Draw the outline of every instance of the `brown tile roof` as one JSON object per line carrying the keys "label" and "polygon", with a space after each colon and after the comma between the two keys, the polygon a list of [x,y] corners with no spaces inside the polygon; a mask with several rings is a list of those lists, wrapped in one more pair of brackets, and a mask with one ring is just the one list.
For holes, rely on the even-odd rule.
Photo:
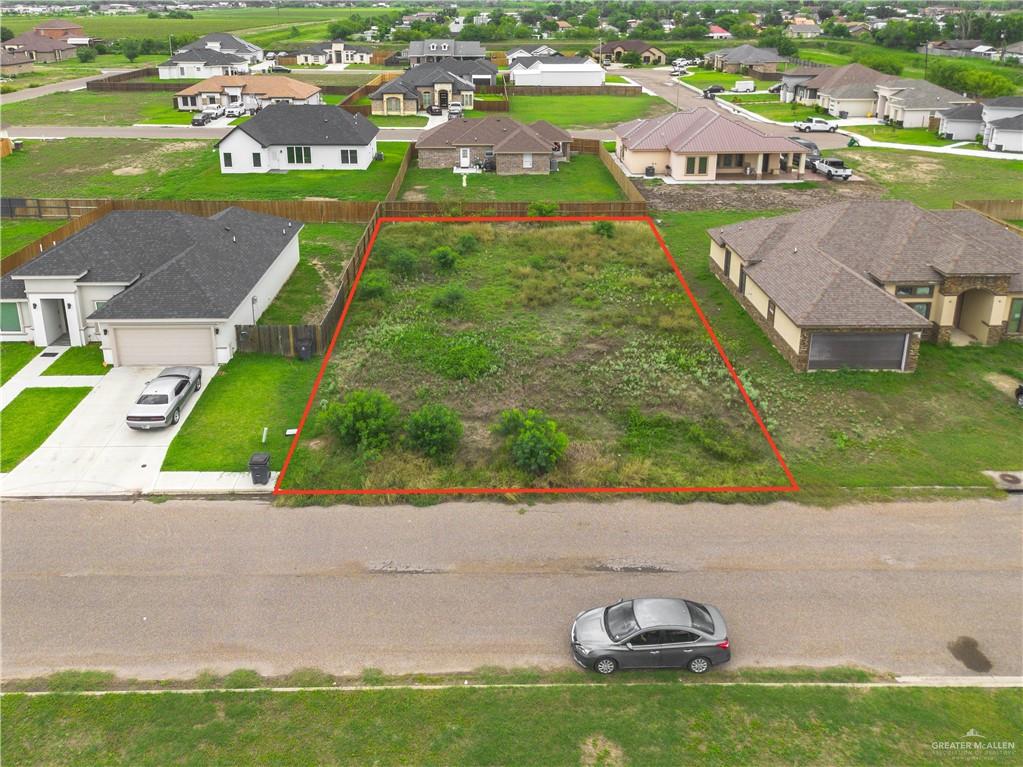
{"label": "brown tile roof", "polygon": [[2,42],[5,48],[15,48],[44,53],[60,50],[71,50],[75,48],[64,38],[56,39],[30,31],[28,31]]}
{"label": "brown tile roof", "polygon": [[682,111],[656,118],[635,120],[616,126],[615,132],[626,148],[635,151],[662,151],[666,149],[676,153],[715,152],[804,152],[805,148],[783,137],[770,136],[747,123],[732,119],[715,110],[703,106],[690,110]]}
{"label": "brown tile roof", "polygon": [[269,98],[284,98],[305,99],[321,91],[320,87],[283,76],[269,75],[232,75],[211,77],[189,86],[174,95],[179,96],[189,96],[203,93],[220,92],[227,86],[241,86],[246,94],[260,95]]}
{"label": "brown tile roof", "polygon": [[717,243],[731,247],[748,265],[747,272],[787,315],[803,326],[924,328],[929,323],[873,282],[939,283],[944,275],[1009,275],[1018,283],[1023,266],[1021,239],[975,213],[955,211],[928,211],[904,201],[841,202],[784,216],[743,222],[708,232]]}
{"label": "brown tile roof", "polygon": [[551,152],[553,149],[551,141],[543,137],[537,130],[506,117],[487,117],[480,119],[463,118],[449,121],[424,132],[416,142],[416,149],[444,149],[466,146],[479,146],[492,147],[495,154],[532,152],[539,153]]}
{"label": "brown tile roof", "polygon": [[64,20],[58,19],[52,19],[35,24],[35,29],[81,29],[82,25]]}

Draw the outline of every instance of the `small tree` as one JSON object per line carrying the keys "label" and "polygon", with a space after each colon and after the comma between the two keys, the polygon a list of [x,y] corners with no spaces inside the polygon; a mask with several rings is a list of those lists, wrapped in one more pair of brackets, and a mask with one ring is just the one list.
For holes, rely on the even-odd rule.
{"label": "small tree", "polygon": [[360,281],[358,291],[359,295],[364,298],[382,298],[386,296],[389,290],[390,282],[386,273],[374,271],[363,275]]}
{"label": "small tree", "polygon": [[458,238],[457,249],[460,254],[464,256],[474,253],[478,250],[479,246],[478,240],[472,233],[465,233]]}
{"label": "small tree", "polygon": [[356,448],[361,452],[373,452],[381,450],[390,445],[400,425],[399,410],[385,393],[374,390],[357,390],[348,394],[342,402],[329,405],[325,411],[324,418],[327,425],[334,429],[343,443]]}
{"label": "small tree", "polygon": [[418,271],[419,267],[418,261],[415,255],[410,251],[406,249],[401,249],[390,254],[387,261],[387,265],[390,270],[396,274],[403,277],[410,277]]}
{"label": "small tree", "polygon": [[513,462],[519,469],[534,475],[544,474],[552,470],[563,455],[568,445],[568,436],[558,429],[557,424],[540,410],[530,409],[524,412],[518,409],[502,411],[496,431],[507,437],[507,444]]}
{"label": "small tree", "polygon": [[430,255],[435,264],[440,270],[447,271],[454,269],[457,259],[457,254],[453,248],[446,246],[441,246],[434,249]]}
{"label": "small tree", "polygon": [[613,222],[609,221],[596,221],[591,227],[594,234],[610,239],[614,237],[615,229]]}
{"label": "small tree", "polygon": [[5,26],[0,26],[0,41],[7,41],[15,36],[13,32],[9,27]]}
{"label": "small tree", "polygon": [[130,39],[126,39],[121,42],[121,54],[130,62],[134,62],[141,52],[141,45],[138,40]]}
{"label": "small tree", "polygon": [[527,215],[531,217],[549,217],[558,215],[558,203],[549,201],[540,201],[530,203],[527,209]]}
{"label": "small tree", "polygon": [[636,65],[640,65],[642,62],[638,53],[634,51],[630,51],[621,56],[621,61],[623,64]]}
{"label": "small tree", "polygon": [[77,48],[76,53],[78,60],[82,63],[88,63],[94,61],[97,56],[96,50],[91,47],[83,46]]}
{"label": "small tree", "polygon": [[415,411],[409,418],[406,425],[407,440],[413,449],[431,458],[437,458],[452,454],[458,446],[463,432],[463,428],[458,416],[452,409],[440,404],[427,404]]}

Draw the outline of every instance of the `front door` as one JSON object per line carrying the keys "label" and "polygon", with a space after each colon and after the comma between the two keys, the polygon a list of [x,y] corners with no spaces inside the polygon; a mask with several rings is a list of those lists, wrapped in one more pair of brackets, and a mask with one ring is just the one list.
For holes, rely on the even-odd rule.
{"label": "front door", "polygon": [[471,149],[468,147],[462,147],[459,151],[459,167],[466,168],[470,167],[471,159]]}
{"label": "front door", "polygon": [[762,157],[762,167],[761,169],[762,173],[766,173],[769,171],[770,161],[770,155],[765,153]]}
{"label": "front door", "polygon": [[441,108],[447,108],[449,100],[449,94],[447,90],[441,90],[439,93],[439,104]]}

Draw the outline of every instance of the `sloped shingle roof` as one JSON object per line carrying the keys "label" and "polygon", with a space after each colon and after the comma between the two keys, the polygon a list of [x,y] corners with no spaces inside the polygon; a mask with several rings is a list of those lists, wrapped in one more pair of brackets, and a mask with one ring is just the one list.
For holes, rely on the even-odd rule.
{"label": "sloped shingle roof", "polygon": [[662,117],[634,120],[617,126],[614,131],[623,141],[625,148],[635,151],[650,151],[667,150],[678,153],[689,152],[805,152],[805,148],[786,138],[765,134],[748,123],[732,119],[715,110],[701,107],[690,110],[677,112]]}
{"label": "sloped shingle roof", "polygon": [[385,95],[392,94],[406,95],[413,99],[418,97],[417,87],[431,87],[439,83],[451,84],[455,92],[467,92],[475,91],[475,87],[470,80],[451,71],[446,64],[433,62],[418,65],[411,68],[397,78],[386,83],[375,90],[369,97],[372,100],[382,99]]}
{"label": "sloped shingle roof", "polygon": [[177,96],[188,96],[221,91],[227,87],[241,87],[243,93],[263,96],[267,98],[283,98],[306,99],[316,94],[322,89],[318,86],[283,76],[271,75],[222,75],[208,78],[187,87],[175,94]]}
{"label": "sloped shingle roof", "polygon": [[730,64],[751,65],[766,63],[776,63],[788,61],[786,57],[779,55],[775,48],[761,48],[747,44],[743,44],[732,48],[727,48],[715,54],[726,63]]}
{"label": "sloped shingle roof", "polygon": [[264,147],[286,145],[331,146],[367,146],[379,132],[379,128],[367,118],[352,114],[334,105],[289,104],[278,103],[264,108],[247,121],[236,126],[232,132],[239,131],[248,135]]}
{"label": "sloped shingle roof", "polygon": [[553,142],[545,136],[553,126],[542,126],[539,130],[506,117],[487,117],[480,119],[471,119],[467,118],[452,120],[424,132],[416,142],[416,149],[445,149],[464,146],[477,146],[492,147],[495,154],[533,152],[539,153],[552,152]]}
{"label": "sloped shingle roof", "polygon": [[159,66],[166,66],[181,63],[201,63],[208,66],[227,65],[233,65],[245,62],[244,58],[237,55],[206,48],[180,51]]}

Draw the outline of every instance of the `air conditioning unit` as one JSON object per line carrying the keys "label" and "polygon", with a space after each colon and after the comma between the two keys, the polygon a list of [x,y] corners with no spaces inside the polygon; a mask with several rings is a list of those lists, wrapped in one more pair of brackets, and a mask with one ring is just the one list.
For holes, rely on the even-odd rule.
{"label": "air conditioning unit", "polygon": [[646,166],[645,171],[645,177],[654,177],[656,173],[655,166]]}

